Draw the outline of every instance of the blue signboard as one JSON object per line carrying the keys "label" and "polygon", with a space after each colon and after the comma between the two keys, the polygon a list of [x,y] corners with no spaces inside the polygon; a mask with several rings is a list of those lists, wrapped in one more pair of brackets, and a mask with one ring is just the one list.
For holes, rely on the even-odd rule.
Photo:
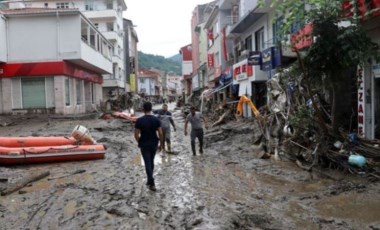
{"label": "blue signboard", "polygon": [[261,52],[259,51],[250,51],[249,54],[248,59],[247,61],[248,65],[261,65],[262,58],[261,57]]}
{"label": "blue signboard", "polygon": [[279,48],[275,47],[271,47],[262,51],[262,61],[261,70],[265,71],[269,71],[281,65],[281,51]]}

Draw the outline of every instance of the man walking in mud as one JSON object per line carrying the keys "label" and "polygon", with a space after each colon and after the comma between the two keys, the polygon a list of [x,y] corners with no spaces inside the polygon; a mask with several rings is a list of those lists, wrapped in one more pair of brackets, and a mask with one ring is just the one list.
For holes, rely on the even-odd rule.
{"label": "man walking in mud", "polygon": [[195,140],[198,138],[199,144],[199,150],[200,154],[203,154],[203,139],[204,133],[202,124],[202,120],[205,124],[205,128],[207,129],[207,125],[206,121],[201,113],[196,111],[194,106],[192,106],[190,110],[190,114],[186,117],[184,132],[186,137],[187,133],[187,126],[189,121],[191,124],[191,131],[190,135],[191,139],[191,147],[193,155],[194,156],[196,156]]}
{"label": "man walking in mud", "polygon": [[161,122],[161,125],[163,133],[163,137],[164,141],[163,144],[164,144],[161,149],[161,156],[165,156],[165,144],[167,145],[167,149],[170,154],[171,151],[171,144],[170,135],[171,129],[170,125],[172,125],[174,129],[174,131],[176,131],[176,127],[174,123],[174,121],[172,117],[172,113],[168,111],[168,106],[167,104],[163,104],[162,109],[155,112],[155,113]]}
{"label": "man walking in mud", "polygon": [[155,155],[157,151],[158,143],[160,140],[160,146],[163,146],[163,135],[161,126],[160,121],[158,118],[151,114],[152,109],[152,105],[149,101],[143,103],[143,110],[145,115],[137,119],[135,125],[135,129],[134,136],[136,140],[141,151],[142,156],[144,161],[147,178],[147,182],[146,184],[151,191],[156,191],[155,183],[153,177],[154,165],[154,161]]}

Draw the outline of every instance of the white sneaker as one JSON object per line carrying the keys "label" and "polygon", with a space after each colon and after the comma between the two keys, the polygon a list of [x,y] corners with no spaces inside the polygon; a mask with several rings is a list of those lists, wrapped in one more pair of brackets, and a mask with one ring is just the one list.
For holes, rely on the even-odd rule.
{"label": "white sneaker", "polygon": [[160,155],[161,157],[165,157],[165,155],[166,155],[164,150],[162,150],[161,152],[160,150]]}

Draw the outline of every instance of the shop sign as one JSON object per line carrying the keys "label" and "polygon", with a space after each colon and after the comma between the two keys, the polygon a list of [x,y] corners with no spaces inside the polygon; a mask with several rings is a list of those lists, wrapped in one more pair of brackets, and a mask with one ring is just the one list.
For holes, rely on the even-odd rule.
{"label": "shop sign", "polygon": [[362,137],[364,137],[365,130],[364,129],[364,123],[365,107],[365,103],[364,98],[365,94],[364,88],[364,84],[363,69],[359,69],[358,72],[358,135]]}
{"label": "shop sign", "polygon": [[130,79],[130,90],[131,92],[135,92],[136,90],[136,83],[135,74],[130,74],[129,81]]}
{"label": "shop sign", "polygon": [[252,76],[253,76],[253,66],[248,65],[247,60],[244,60],[234,65],[233,66],[233,80],[234,84],[237,84],[238,81],[246,80],[247,79]]}
{"label": "shop sign", "polygon": [[300,50],[309,47],[313,42],[312,36],[313,28],[312,24],[308,23],[310,24],[306,24],[302,29],[301,28],[298,32],[291,34],[290,38],[290,42],[292,46],[292,50],[295,52],[296,50]]}
{"label": "shop sign", "polygon": [[214,55],[215,54],[211,53],[209,54],[208,55],[208,61],[207,64],[208,62],[208,67],[214,67]]}
{"label": "shop sign", "polygon": [[261,70],[265,71],[269,71],[281,65],[281,51],[279,48],[275,47],[270,47],[270,48],[263,50],[261,55],[262,61]]}
{"label": "shop sign", "polygon": [[249,52],[248,61],[248,65],[261,65],[261,60],[262,62],[261,56],[261,52],[259,51],[251,51]]}

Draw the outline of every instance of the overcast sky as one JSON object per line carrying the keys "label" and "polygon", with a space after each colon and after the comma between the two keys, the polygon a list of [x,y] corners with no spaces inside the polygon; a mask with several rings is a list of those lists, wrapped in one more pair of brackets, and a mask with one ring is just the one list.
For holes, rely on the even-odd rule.
{"label": "overcast sky", "polygon": [[191,19],[193,10],[197,5],[212,2],[211,0],[125,0],[128,9],[124,13],[124,17],[132,21],[135,26],[139,41],[138,45],[138,50],[148,54],[160,55],[166,57],[170,57],[179,53],[179,49],[184,46],[191,43]]}

